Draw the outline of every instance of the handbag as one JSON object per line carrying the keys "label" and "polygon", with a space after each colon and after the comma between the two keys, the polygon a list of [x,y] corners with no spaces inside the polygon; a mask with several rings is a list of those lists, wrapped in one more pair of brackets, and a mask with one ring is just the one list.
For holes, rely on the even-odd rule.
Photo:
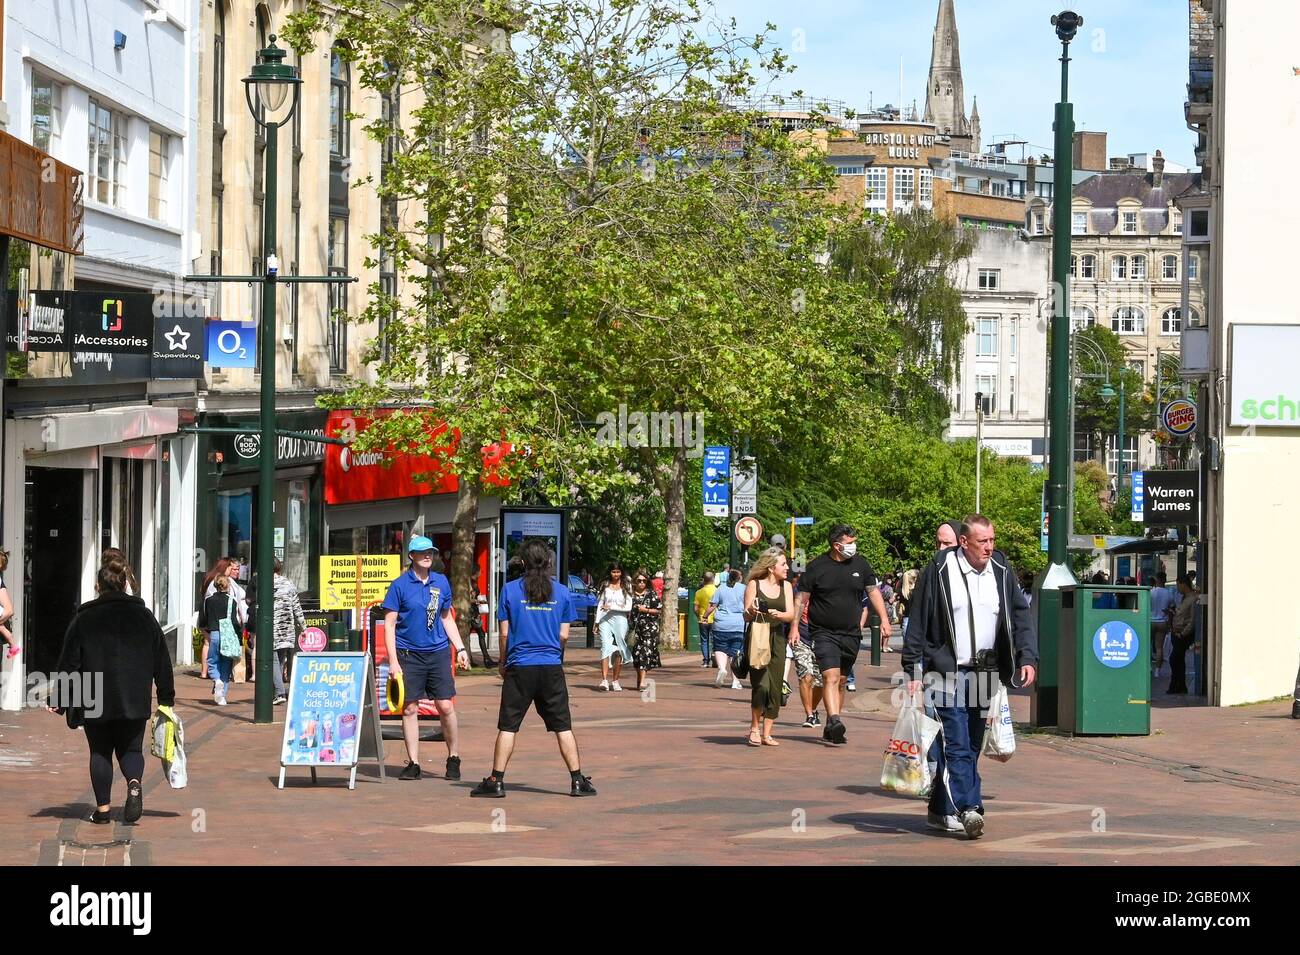
{"label": "handbag", "polygon": [[732,655],[729,660],[729,667],[734,679],[744,679],[750,675],[751,667],[749,658],[750,650],[750,632],[747,628],[742,644],[742,649],[737,653]]}
{"label": "handbag", "polygon": [[220,656],[232,659],[242,657],[242,642],[231,618],[234,607],[234,598],[228,596],[227,614],[219,623],[220,646],[219,651]]}

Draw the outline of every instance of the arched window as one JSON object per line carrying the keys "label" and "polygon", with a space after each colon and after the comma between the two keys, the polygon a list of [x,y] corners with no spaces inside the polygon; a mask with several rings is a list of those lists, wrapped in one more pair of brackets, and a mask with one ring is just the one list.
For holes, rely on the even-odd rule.
{"label": "arched window", "polygon": [[1123,280],[1127,278],[1127,258],[1123,255],[1117,255],[1112,257],[1111,262],[1111,276],[1112,280]]}
{"label": "arched window", "polygon": [[1190,326],[1199,326],[1201,323],[1201,318],[1198,311],[1193,307],[1188,307],[1188,320],[1187,324]]}
{"label": "arched window", "polygon": [[350,108],[350,75],[348,63],[343,57],[341,47],[336,45],[331,51],[330,86],[330,148],[332,156],[346,158],[349,154],[349,143],[347,114]]}
{"label": "arched window", "polygon": [[1147,278],[1147,260],[1145,255],[1138,254],[1131,257],[1130,264],[1130,279],[1136,281],[1145,281]]}
{"label": "arched window", "polygon": [[1084,279],[1096,279],[1096,267],[1097,261],[1095,255],[1087,254],[1082,257],[1081,262],[1081,269],[1080,276]]}
{"label": "arched window", "polygon": [[1161,320],[1161,334],[1166,335],[1171,335],[1180,333],[1182,328],[1181,311],[1180,307],[1170,307],[1163,312]]}
{"label": "arched window", "polygon": [[1073,330],[1081,330],[1095,325],[1096,321],[1095,312],[1090,308],[1086,306],[1072,306],[1070,310],[1071,326]]}
{"label": "arched window", "polygon": [[1145,334],[1145,314],[1141,308],[1134,306],[1121,306],[1114,311],[1111,322],[1111,330],[1118,334]]}
{"label": "arched window", "polygon": [[1178,259],[1176,255],[1167,255],[1162,258],[1162,280],[1167,281],[1176,281],[1178,278]]}

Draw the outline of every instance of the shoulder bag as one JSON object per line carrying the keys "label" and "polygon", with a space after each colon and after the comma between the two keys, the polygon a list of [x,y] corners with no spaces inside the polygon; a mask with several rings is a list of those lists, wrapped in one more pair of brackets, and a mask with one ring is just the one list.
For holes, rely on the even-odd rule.
{"label": "shoulder bag", "polygon": [[220,656],[232,659],[242,657],[243,652],[241,639],[235,628],[232,618],[234,607],[234,598],[228,595],[228,603],[226,616],[219,623],[220,646],[219,650]]}

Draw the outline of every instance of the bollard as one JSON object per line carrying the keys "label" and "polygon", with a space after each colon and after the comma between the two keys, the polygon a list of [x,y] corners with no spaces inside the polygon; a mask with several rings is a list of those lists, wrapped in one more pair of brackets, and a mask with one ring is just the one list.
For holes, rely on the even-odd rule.
{"label": "bollard", "polygon": [[327,651],[332,652],[345,652],[348,647],[348,640],[346,623],[337,620],[329,622]]}
{"label": "bollard", "polygon": [[349,651],[354,652],[359,652],[362,648],[362,641],[363,635],[361,630],[357,629],[349,629],[347,632],[347,646]]}
{"label": "bollard", "polygon": [[871,635],[871,643],[870,662],[873,667],[880,667],[882,659],[881,617],[873,611],[869,612],[868,623]]}
{"label": "bollard", "polygon": [[595,645],[595,640],[596,628],[595,624],[596,610],[594,606],[587,609],[586,640],[586,648],[593,648]]}

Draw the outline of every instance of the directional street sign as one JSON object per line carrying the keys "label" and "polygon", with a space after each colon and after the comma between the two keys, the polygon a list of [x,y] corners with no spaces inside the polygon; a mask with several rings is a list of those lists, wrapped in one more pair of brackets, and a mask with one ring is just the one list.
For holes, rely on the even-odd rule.
{"label": "directional street sign", "polygon": [[757,464],[750,462],[746,471],[736,466],[733,477],[732,514],[757,514],[757,499],[758,479]]}

